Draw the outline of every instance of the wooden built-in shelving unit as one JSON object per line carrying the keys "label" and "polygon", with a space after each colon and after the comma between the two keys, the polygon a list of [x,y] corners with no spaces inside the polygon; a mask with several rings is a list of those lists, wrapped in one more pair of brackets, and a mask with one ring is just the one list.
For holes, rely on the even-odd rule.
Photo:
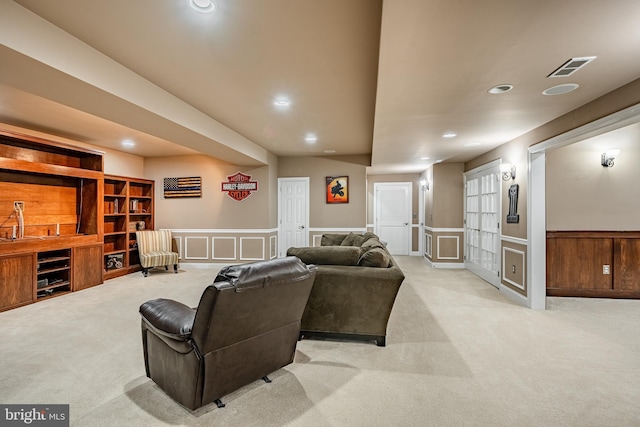
{"label": "wooden built-in shelving unit", "polygon": [[105,279],[116,277],[136,271],[141,270],[137,248],[135,232],[139,229],[154,229],[154,223],[154,181],[120,176],[105,175],[104,184],[104,259]]}
{"label": "wooden built-in shelving unit", "polygon": [[[67,145],[10,131],[0,130],[0,311],[31,303],[46,298],[82,289],[102,283],[103,204],[98,202],[103,199],[103,160],[101,152]],[[14,230],[19,229],[18,213],[14,208],[15,202],[22,202],[24,238],[14,238]]]}

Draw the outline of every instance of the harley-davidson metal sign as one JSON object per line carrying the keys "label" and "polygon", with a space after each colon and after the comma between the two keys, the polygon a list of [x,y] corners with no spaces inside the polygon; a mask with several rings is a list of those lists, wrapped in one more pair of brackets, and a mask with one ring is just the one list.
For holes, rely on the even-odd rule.
{"label": "harley-davidson metal sign", "polygon": [[241,201],[250,196],[252,192],[258,190],[258,181],[251,181],[251,176],[238,172],[234,174],[227,176],[228,182],[222,182],[221,191],[227,192],[228,196],[237,201]]}

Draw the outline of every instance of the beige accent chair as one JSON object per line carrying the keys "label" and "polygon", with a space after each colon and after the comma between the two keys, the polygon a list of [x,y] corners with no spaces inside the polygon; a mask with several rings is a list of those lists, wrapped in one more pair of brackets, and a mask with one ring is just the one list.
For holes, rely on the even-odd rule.
{"label": "beige accent chair", "polygon": [[136,231],[136,236],[140,262],[143,269],[143,274],[146,278],[151,268],[164,266],[167,271],[169,265],[173,265],[175,274],[178,272],[177,267],[179,257],[178,253],[173,251],[172,246],[171,230],[146,230],[144,231]]}

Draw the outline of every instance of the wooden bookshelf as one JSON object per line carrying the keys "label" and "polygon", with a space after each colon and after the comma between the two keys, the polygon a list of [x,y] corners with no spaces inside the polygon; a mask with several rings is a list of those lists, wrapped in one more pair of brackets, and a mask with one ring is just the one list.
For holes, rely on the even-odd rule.
{"label": "wooden bookshelf", "polygon": [[135,232],[139,229],[154,229],[154,181],[128,177],[105,175],[104,180],[104,219],[103,223],[104,229],[104,270],[105,280],[141,270],[137,249]]}

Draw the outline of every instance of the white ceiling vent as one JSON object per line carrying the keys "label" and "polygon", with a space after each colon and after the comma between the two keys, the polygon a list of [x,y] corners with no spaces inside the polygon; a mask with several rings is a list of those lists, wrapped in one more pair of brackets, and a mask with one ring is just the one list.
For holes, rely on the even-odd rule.
{"label": "white ceiling vent", "polygon": [[595,59],[596,59],[596,56],[589,57],[582,57],[572,58],[550,74],[546,77],[565,77],[571,75]]}

